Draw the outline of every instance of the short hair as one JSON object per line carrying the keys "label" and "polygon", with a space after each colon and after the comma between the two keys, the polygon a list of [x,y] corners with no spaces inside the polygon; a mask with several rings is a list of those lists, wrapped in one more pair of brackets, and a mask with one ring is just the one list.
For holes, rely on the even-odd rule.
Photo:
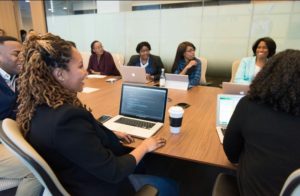
{"label": "short hair", "polygon": [[101,43],[100,41],[96,40],[94,40],[91,44],[90,49],[91,47],[91,53],[94,54],[96,53],[93,51],[94,44],[98,42]]}
{"label": "short hair", "polygon": [[146,47],[150,50],[151,50],[151,47],[149,43],[145,41],[141,42],[137,45],[136,50],[137,53],[139,53],[141,49],[145,46]]}
{"label": "short hair", "polygon": [[20,42],[17,38],[10,36],[0,36],[0,44],[2,44],[7,41],[13,41]]}
{"label": "short hair", "polygon": [[21,28],[20,33],[21,35],[26,34],[27,34],[26,30],[22,29]]}
{"label": "short hair", "polygon": [[295,50],[289,49],[275,55],[267,61],[266,65],[262,69],[257,75],[250,86],[249,95],[249,99],[255,101],[260,104],[265,104],[270,106],[276,111],[282,111],[290,114],[300,116],[300,50]]}
{"label": "short hair", "polygon": [[258,46],[261,41],[265,42],[267,46],[268,50],[268,54],[267,58],[269,58],[273,56],[276,52],[276,44],[274,40],[272,38],[268,37],[262,37],[264,38],[260,38],[253,44],[252,49],[254,56],[256,56],[256,51]]}

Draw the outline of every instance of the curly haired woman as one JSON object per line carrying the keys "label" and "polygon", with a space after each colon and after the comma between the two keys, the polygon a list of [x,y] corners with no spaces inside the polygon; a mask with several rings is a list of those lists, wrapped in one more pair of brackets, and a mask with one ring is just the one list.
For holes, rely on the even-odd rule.
{"label": "curly haired woman", "polygon": [[44,35],[31,35],[25,43],[21,53],[21,59],[24,60],[22,73],[19,78],[19,95],[18,99],[19,105],[17,119],[23,133],[31,144],[50,165],[65,188],[72,195],[119,195],[118,188],[129,177],[135,189],[139,189],[144,184],[151,184],[159,189],[161,195],[165,195],[170,192],[175,191],[173,181],[153,176],[140,175],[132,174],[138,164],[145,154],[165,145],[166,141],[162,138],[150,138],[143,141],[137,148],[126,154],[124,149],[119,140],[124,139],[129,142],[133,142],[130,136],[116,132],[112,132],[97,122],[92,115],[83,105],[77,97],[77,92],[81,91],[84,85],[83,81],[87,74],[83,67],[82,59],[77,49],[73,47],[66,41],[49,33]]}
{"label": "curly haired woman", "polygon": [[292,172],[300,167],[300,145],[299,141],[300,135],[300,50],[286,50],[270,58],[264,68],[260,71],[251,84],[249,94],[240,100],[230,120],[224,139],[224,150],[229,160],[234,163],[238,163],[238,169],[237,173],[238,177],[239,188],[241,195],[279,195],[281,189],[286,179]]}

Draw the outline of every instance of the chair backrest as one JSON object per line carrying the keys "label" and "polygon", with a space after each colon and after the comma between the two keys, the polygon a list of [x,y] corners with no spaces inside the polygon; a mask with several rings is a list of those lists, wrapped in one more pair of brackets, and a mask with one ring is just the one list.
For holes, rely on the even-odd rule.
{"label": "chair backrest", "polygon": [[201,62],[201,75],[200,84],[205,84],[207,83],[206,78],[207,65],[208,63],[207,59],[204,57],[198,57],[198,58]]}
{"label": "chair backrest", "polygon": [[234,79],[238,68],[240,63],[240,60],[235,60],[232,64],[231,74],[231,78],[230,82],[234,82]]}
{"label": "chair backrest", "polygon": [[280,196],[299,196],[300,194],[300,169],[296,169],[292,174],[291,173],[285,182],[281,191]]}
{"label": "chair backrest", "polygon": [[120,66],[124,65],[125,61],[124,55],[116,53],[112,53],[112,56],[115,64],[119,72],[120,72]]}
{"label": "chair backrest", "polygon": [[50,167],[46,162],[33,148],[24,138],[20,131],[19,127],[15,121],[10,119],[5,119],[2,124],[3,130],[0,130],[0,138],[3,144],[17,156],[24,164],[34,175],[45,188],[44,195],[70,195],[63,187]]}
{"label": "chair backrest", "polygon": [[80,52],[81,56],[82,56],[84,69],[87,69],[88,67],[89,60],[91,53],[90,52],[86,52],[82,51],[84,52]]}

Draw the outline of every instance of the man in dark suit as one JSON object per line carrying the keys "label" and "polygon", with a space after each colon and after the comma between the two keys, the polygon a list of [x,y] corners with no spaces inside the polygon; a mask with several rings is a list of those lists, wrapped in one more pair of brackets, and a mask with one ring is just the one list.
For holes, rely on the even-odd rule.
{"label": "man in dark suit", "polygon": [[0,100],[0,120],[3,120],[5,118],[10,118],[15,119],[16,115],[16,81],[17,75],[20,71],[21,67],[17,64],[17,57],[19,53],[21,48],[21,44],[15,38],[6,36],[2,36],[0,39],[0,95],[1,99]]}
{"label": "man in dark suit", "polygon": [[[0,36],[0,124],[3,119],[8,118],[16,119],[16,101],[17,97],[16,88],[16,82],[17,76],[20,72],[21,68],[20,63],[18,63],[18,55],[21,49],[21,44],[16,38],[7,36]],[[17,190],[16,195],[28,195],[32,196],[39,195],[41,191],[42,187],[38,181],[22,163],[13,155],[0,143],[0,178],[9,178],[20,179],[20,183]]]}

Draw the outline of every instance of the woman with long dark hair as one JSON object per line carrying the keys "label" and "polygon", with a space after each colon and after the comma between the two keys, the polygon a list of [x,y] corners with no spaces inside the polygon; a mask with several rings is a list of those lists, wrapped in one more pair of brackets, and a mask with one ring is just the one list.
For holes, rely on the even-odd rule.
{"label": "woman with long dark hair", "polygon": [[195,57],[195,53],[196,47],[190,42],[185,41],[187,42],[183,42],[178,46],[174,62],[172,68],[172,73],[184,75],[188,75],[189,79],[189,84],[190,86],[194,86],[199,85],[199,84],[201,77],[201,62],[199,59]]}

